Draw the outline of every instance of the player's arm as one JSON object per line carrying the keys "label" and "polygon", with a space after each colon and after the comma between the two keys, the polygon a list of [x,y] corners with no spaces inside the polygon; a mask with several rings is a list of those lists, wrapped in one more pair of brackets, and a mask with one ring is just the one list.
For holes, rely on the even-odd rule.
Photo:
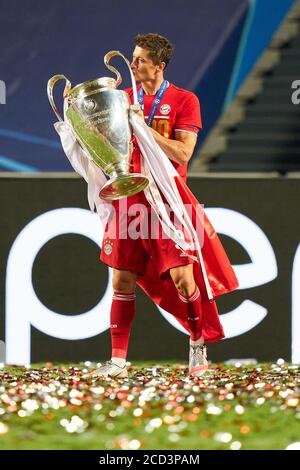
{"label": "player's arm", "polygon": [[168,139],[164,137],[152,128],[150,128],[152,134],[154,138],[157,143],[162,149],[168,157],[170,159],[181,165],[188,163],[193,153],[196,143],[197,139],[197,135],[193,133],[189,132],[181,131],[175,131],[175,139]]}

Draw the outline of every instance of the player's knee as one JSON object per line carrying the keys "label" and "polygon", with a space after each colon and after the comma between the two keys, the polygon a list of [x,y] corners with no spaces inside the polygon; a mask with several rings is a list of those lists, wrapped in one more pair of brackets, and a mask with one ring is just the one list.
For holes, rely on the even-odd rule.
{"label": "player's knee", "polygon": [[123,271],[115,271],[113,275],[112,284],[113,290],[117,292],[119,292],[130,293],[134,291],[136,282],[136,274]]}
{"label": "player's knee", "polygon": [[176,288],[179,292],[185,296],[190,296],[194,293],[195,289],[195,282],[193,277],[189,276],[183,276],[179,277],[175,277],[173,280]]}

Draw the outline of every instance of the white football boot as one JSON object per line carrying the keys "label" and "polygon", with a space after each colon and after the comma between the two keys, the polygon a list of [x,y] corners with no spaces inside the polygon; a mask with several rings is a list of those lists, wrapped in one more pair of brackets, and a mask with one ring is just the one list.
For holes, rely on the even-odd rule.
{"label": "white football boot", "polygon": [[120,378],[124,378],[128,377],[128,373],[126,365],[123,367],[121,367],[113,362],[114,361],[110,360],[106,362],[106,364],[97,369],[91,373],[92,376]]}
{"label": "white football boot", "polygon": [[209,368],[208,366],[207,355],[207,347],[205,344],[193,346],[190,343],[189,358],[189,375],[195,377],[203,375]]}

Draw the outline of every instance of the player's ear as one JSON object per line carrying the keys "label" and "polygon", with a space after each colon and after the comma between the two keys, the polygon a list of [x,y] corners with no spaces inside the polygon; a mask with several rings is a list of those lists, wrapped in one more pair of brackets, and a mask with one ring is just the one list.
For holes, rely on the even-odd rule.
{"label": "player's ear", "polygon": [[164,71],[166,67],[166,63],[164,62],[160,62],[159,66],[158,64],[159,70],[160,71]]}

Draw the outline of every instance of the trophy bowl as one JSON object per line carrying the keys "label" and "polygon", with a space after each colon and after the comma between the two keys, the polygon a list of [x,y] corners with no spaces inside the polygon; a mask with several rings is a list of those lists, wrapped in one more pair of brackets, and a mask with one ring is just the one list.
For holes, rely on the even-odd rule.
{"label": "trophy bowl", "polygon": [[119,51],[112,51],[105,56],[105,64],[117,74],[117,79],[104,77],[82,83],[71,89],[71,82],[62,75],[56,75],[48,81],[48,95],[50,103],[57,117],[62,120],[54,102],[53,95],[54,86],[58,80],[66,79],[66,86],[64,92],[64,111],[65,119],[70,125],[77,140],[84,150],[86,155],[110,178],[102,187],[99,194],[102,199],[109,201],[120,199],[136,194],[146,188],[149,182],[147,177],[138,173],[130,173],[129,169],[131,154],[131,142],[132,132],[129,120],[130,101],[126,92],[116,89],[122,80],[120,74],[113,67],[108,65],[108,60],[115,55],[120,55],[126,60],[129,67],[129,63]]}

